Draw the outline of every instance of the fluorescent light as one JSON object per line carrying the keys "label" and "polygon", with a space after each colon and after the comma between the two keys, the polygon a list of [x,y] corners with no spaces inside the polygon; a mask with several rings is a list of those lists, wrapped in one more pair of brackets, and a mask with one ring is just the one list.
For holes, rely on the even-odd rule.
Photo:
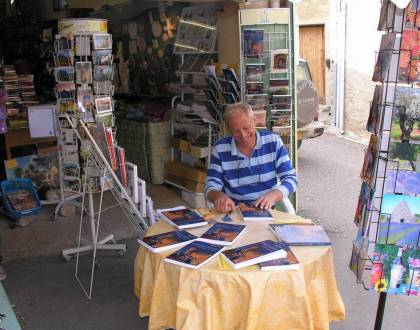
{"label": "fluorescent light", "polygon": [[192,25],[204,28],[212,30],[216,30],[216,27],[205,24],[192,21],[187,21],[183,19],[180,19],[180,22],[186,24]]}

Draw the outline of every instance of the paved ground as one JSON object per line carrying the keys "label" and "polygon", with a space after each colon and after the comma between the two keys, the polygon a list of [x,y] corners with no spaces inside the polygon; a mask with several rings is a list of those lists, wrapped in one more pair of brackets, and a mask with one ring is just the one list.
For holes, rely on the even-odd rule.
{"label": "paved ground", "polygon": [[[22,325],[26,329],[147,329],[147,320],[141,320],[137,315],[137,301],[133,293],[133,261],[137,247],[135,239],[128,239],[128,253],[123,257],[107,255],[100,258],[101,269],[96,272],[93,301],[88,303],[73,277],[74,267],[72,262],[66,263],[58,256],[61,249],[74,245],[74,238],[77,234],[78,218],[66,218],[53,223],[44,218],[38,220],[25,228],[8,229],[5,222],[0,222],[0,234],[6,246],[6,252],[8,277],[3,284],[15,308]],[[322,137],[304,142],[299,152],[300,204],[299,214],[324,225],[334,244],[336,279],[346,307],[347,317],[345,321],[332,324],[331,329],[361,330],[373,329],[378,295],[365,291],[361,285],[356,284],[354,275],[348,270],[348,262],[351,252],[351,243],[356,231],[352,221],[360,184],[358,177],[363,157],[363,145],[358,144],[330,134],[326,134]],[[408,330],[418,329],[420,322],[420,297],[388,296],[383,326],[384,330],[394,330],[398,328]],[[130,233],[128,225],[115,208],[103,221],[105,232],[115,232],[118,238],[129,237]],[[179,204],[179,199],[175,193],[162,187],[150,187],[149,191],[158,207]],[[83,270],[88,269],[88,265],[83,265]],[[84,262],[90,261],[85,257]]]}

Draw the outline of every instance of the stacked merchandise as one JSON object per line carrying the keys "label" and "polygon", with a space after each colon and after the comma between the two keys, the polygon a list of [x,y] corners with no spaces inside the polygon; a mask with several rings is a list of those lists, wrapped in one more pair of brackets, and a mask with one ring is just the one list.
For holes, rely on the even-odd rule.
{"label": "stacked merchandise", "polygon": [[3,134],[7,132],[7,110],[5,104],[7,101],[7,93],[5,89],[0,89],[0,134]]}
{"label": "stacked merchandise", "polygon": [[[100,158],[93,149],[92,142],[96,143],[106,160],[134,203],[141,204],[137,206],[146,213],[146,203],[145,186],[144,182],[137,178],[137,167],[125,161],[125,150],[116,144],[115,140],[114,123],[113,85],[112,84],[113,74],[112,35],[107,33],[107,21],[91,19],[82,20],[64,19],[59,22],[58,34],[55,39],[54,54],[57,106],[57,112],[59,118],[62,168],[65,191],[78,192],[82,191],[82,183],[86,182],[88,190],[97,191],[115,188],[112,175],[106,173],[106,169],[90,158]],[[85,125],[93,138],[93,142],[80,128],[81,122]],[[139,199],[139,187],[143,195]]]}
{"label": "stacked merchandise", "polygon": [[[382,5],[378,30],[386,32],[382,38],[372,81],[380,83],[376,86],[366,130],[372,133],[361,172],[362,184],[354,221],[359,229],[354,243],[350,267],[356,275],[358,282],[367,282],[364,286],[375,292],[408,295],[419,295],[420,287],[420,179],[419,167],[420,151],[420,118],[419,114],[420,90],[417,85],[420,81],[419,68],[420,32],[418,28],[420,16],[420,0],[412,0],[404,10],[389,1],[385,0]],[[364,279],[364,269],[371,269],[368,279]]]}
{"label": "stacked merchandise", "polygon": [[34,78],[33,74],[24,74],[22,75],[18,75],[18,85],[20,92],[22,103],[27,107],[39,103],[36,97],[34,83]]}
{"label": "stacked merchandise", "polygon": [[16,73],[15,69],[13,65],[3,65],[1,71],[3,84],[7,94],[7,101],[6,105],[8,128],[24,128],[28,126],[27,108],[21,103],[21,99],[18,81],[18,77]]}

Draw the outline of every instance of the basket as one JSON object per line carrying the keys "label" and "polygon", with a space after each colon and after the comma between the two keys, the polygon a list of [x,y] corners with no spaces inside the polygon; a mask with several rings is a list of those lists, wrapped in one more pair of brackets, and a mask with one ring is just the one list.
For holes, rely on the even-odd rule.
{"label": "basket", "polygon": [[25,215],[32,215],[38,213],[41,208],[41,203],[37,193],[34,187],[31,179],[23,178],[18,178],[20,179],[6,180],[1,182],[1,189],[3,204],[4,208],[7,213],[13,220],[17,220],[21,217]]}

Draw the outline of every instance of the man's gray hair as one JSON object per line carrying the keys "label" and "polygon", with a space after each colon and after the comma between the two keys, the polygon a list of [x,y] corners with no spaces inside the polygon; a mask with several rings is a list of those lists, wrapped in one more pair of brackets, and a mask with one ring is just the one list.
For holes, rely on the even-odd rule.
{"label": "man's gray hair", "polygon": [[231,117],[241,112],[247,115],[248,117],[253,118],[253,112],[251,107],[248,103],[244,102],[237,102],[239,103],[229,104],[227,107],[224,114],[224,121],[227,127],[228,127],[228,122]]}

